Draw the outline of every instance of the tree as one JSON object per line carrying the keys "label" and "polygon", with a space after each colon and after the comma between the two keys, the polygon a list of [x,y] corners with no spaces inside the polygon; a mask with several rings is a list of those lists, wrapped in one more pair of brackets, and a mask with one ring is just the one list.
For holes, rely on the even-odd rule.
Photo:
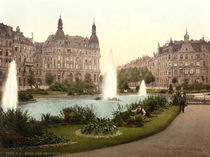
{"label": "tree", "polygon": [[99,78],[99,84],[102,84],[103,83],[103,79],[104,79],[103,75],[100,75]]}
{"label": "tree", "polygon": [[169,86],[168,92],[171,94],[173,93],[173,88],[171,83]]}
{"label": "tree", "polygon": [[119,88],[121,92],[122,91],[129,89],[129,86],[127,81],[126,80],[122,80],[120,82],[119,80],[118,86],[118,90]]}
{"label": "tree", "polygon": [[89,94],[95,93],[93,92],[96,90],[96,86],[93,82],[90,76],[91,75],[87,75],[87,76],[83,82],[83,87],[85,91]]}
{"label": "tree", "polygon": [[189,86],[188,88],[189,80],[185,78],[182,85],[183,89],[186,90],[189,88]]}
{"label": "tree", "polygon": [[145,83],[148,84],[155,81],[155,77],[151,74],[153,73],[149,73],[149,74],[145,76]]}
{"label": "tree", "polygon": [[51,85],[53,83],[54,79],[53,75],[51,73],[47,73],[45,77],[45,82],[49,85]]}
{"label": "tree", "polygon": [[175,76],[172,80],[173,85],[174,84],[178,82],[177,78]]}
{"label": "tree", "polygon": [[31,71],[30,70],[29,75],[27,79],[27,81],[30,87],[32,88],[33,84],[34,86],[36,82],[35,83],[35,79],[33,71]]}

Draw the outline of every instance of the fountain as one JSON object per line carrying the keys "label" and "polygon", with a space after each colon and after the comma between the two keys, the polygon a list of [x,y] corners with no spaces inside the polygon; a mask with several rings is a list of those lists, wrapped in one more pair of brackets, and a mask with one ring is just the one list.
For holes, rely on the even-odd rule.
{"label": "fountain", "polygon": [[9,64],[9,67],[8,74],[5,86],[3,92],[2,102],[1,104],[4,111],[8,110],[9,109],[16,109],[18,101],[17,90],[18,92],[17,77],[16,64],[14,60]]}
{"label": "fountain", "polygon": [[114,65],[113,56],[111,49],[110,52],[108,59],[106,70],[104,77],[103,88],[103,100],[109,100],[114,101],[112,100],[117,100],[117,76],[116,69]]}
{"label": "fountain", "polygon": [[147,95],[146,91],[146,87],[145,82],[143,79],[139,88],[139,92],[138,95],[141,96],[146,96]]}

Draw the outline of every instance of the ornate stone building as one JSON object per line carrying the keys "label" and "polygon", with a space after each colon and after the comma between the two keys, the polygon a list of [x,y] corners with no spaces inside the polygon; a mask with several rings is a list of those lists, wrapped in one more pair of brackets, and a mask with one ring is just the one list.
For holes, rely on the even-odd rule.
{"label": "ornate stone building", "polygon": [[49,72],[54,76],[55,80],[61,82],[66,80],[70,80],[75,81],[77,77],[79,79],[84,79],[89,76],[96,85],[99,79],[100,71],[100,53],[99,42],[98,38],[96,34],[96,26],[93,22],[92,29],[92,33],[90,38],[78,36],[73,36],[65,35],[63,28],[63,23],[61,17],[58,21],[58,28],[55,35],[50,35],[45,42],[38,43],[38,42],[33,43],[33,38],[26,38],[20,30],[18,26],[14,32],[12,27],[0,23],[0,87],[2,87],[6,79],[8,68],[10,62],[15,59],[17,64],[17,77],[20,90],[21,89],[29,88],[27,81],[28,76],[30,71],[33,71],[36,79],[37,85],[45,85],[45,75]]}
{"label": "ornate stone building", "polygon": [[0,87],[2,87],[2,86],[5,81],[7,76],[8,66],[11,61],[15,59],[17,64],[17,76],[20,89],[21,88],[25,86],[27,86],[27,79],[30,70],[33,70],[33,55],[34,49],[33,42],[33,38],[26,38],[20,30],[20,29],[17,25],[16,31],[13,31],[13,28],[2,23],[0,23]]}
{"label": "ornate stone building", "polygon": [[140,58],[128,64],[123,66],[124,68],[129,67],[146,67],[152,72],[156,79],[155,85],[161,87],[167,87],[172,84],[172,80],[175,76],[178,80],[178,84],[182,84],[185,79],[189,80],[190,84],[195,82],[195,81],[210,85],[210,42],[204,41],[204,37],[199,40],[190,40],[187,31],[184,36],[184,40],[178,41],[173,41],[170,38],[170,42],[161,47],[158,43],[158,52],[154,54],[154,56],[145,60]]}
{"label": "ornate stone building", "polygon": [[43,75],[42,77],[43,73],[42,68],[43,67],[42,60],[43,59],[42,56],[42,51],[43,43],[41,43],[35,42],[34,45],[35,52],[34,55],[33,64],[34,74],[36,81],[37,86],[42,85],[43,83],[43,79],[42,81]]}
{"label": "ornate stone building", "polygon": [[[35,44],[35,49],[36,49],[34,57],[36,60],[34,64],[34,69],[37,79],[38,82],[45,85],[45,75],[50,72],[54,77],[56,81],[61,82],[67,80],[71,80],[75,82],[76,78],[81,79],[85,79],[85,77],[90,77],[95,84],[97,84],[99,79],[100,71],[100,53],[99,42],[96,33],[96,26],[94,22],[92,29],[92,33],[90,38],[86,38],[79,36],[73,36],[65,35],[63,28],[63,23],[61,17],[58,21],[58,26],[55,35],[50,35],[44,43]],[[41,56],[41,62],[39,61]]]}
{"label": "ornate stone building", "polygon": [[186,30],[186,34],[184,36],[184,41],[174,41],[173,43],[172,38],[169,43],[162,46],[162,47],[158,46],[158,52],[154,57],[157,62],[157,67],[156,67],[158,72],[156,75],[156,83],[160,86],[167,86],[172,83],[172,80],[175,76],[178,80],[179,84],[183,83],[184,79],[188,79],[190,84],[196,81],[205,84],[210,84],[210,42],[205,41],[204,38],[203,38],[199,40],[189,40],[189,36],[187,32]]}

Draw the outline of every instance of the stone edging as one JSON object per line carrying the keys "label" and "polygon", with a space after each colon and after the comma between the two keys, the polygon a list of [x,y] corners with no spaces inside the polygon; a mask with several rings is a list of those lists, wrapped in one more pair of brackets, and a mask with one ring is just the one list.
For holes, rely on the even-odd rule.
{"label": "stone edging", "polygon": [[110,138],[115,137],[121,135],[123,134],[119,131],[117,131],[117,133],[113,135],[101,136],[100,136],[86,135],[81,133],[81,129],[77,130],[76,129],[75,134],[78,136],[89,138]]}

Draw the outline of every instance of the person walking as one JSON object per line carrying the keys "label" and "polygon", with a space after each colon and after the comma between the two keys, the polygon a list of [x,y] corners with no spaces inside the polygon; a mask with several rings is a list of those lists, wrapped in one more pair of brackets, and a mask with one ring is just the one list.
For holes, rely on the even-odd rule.
{"label": "person walking", "polygon": [[180,99],[179,108],[179,112],[181,112],[181,108],[184,114],[184,110],[186,102],[186,98],[183,92],[181,92]]}

